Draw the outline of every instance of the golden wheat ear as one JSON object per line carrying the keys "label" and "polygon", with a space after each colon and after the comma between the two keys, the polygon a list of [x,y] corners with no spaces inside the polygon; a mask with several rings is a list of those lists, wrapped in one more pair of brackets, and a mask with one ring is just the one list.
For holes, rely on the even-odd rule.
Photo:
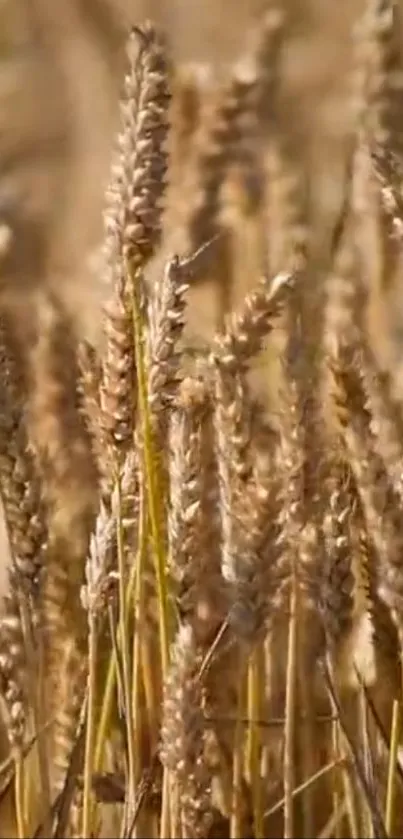
{"label": "golden wheat ear", "polygon": [[391,0],[380,2],[368,2],[359,33],[357,53],[358,95],[357,120],[357,144],[354,159],[353,186],[353,204],[355,220],[355,240],[359,261],[358,266],[368,291],[367,321],[372,343],[387,361],[392,349],[391,343],[394,309],[388,307],[388,297],[393,298],[398,287],[401,265],[399,249],[391,236],[391,220],[383,209],[382,189],[377,182],[371,157],[371,149],[388,150],[399,156],[403,150],[400,114],[403,100],[403,88],[401,79],[402,57],[400,31],[401,23],[398,4]]}
{"label": "golden wheat ear", "polygon": [[397,238],[399,242],[403,242],[403,197],[402,192],[403,176],[402,161],[389,149],[378,146],[371,149],[371,158],[375,175],[379,183],[382,205],[391,223],[392,228],[391,232]]}
{"label": "golden wheat ear", "polygon": [[[140,273],[155,251],[160,239],[162,218],[162,201],[165,192],[168,163],[167,145],[169,126],[168,120],[170,99],[168,55],[163,38],[150,22],[134,28],[128,40],[127,49],[128,65],[120,107],[121,124],[112,165],[110,184],[106,194],[104,253],[105,268],[110,285],[110,299],[106,307],[105,330],[106,343],[102,363],[102,408],[104,429],[109,436],[108,444],[115,457],[120,448],[130,446],[133,439],[136,405],[136,375],[134,310],[140,302],[138,294],[144,290]],[[162,313],[162,323],[165,328],[169,313]],[[145,299],[140,303],[145,308]]]}
{"label": "golden wheat ear", "polygon": [[[40,580],[45,560],[45,550],[47,538],[47,524],[41,483],[30,447],[25,412],[27,383],[26,378],[26,366],[9,318],[2,312],[0,323],[0,362],[2,378],[0,421],[0,490],[8,537],[10,590],[5,597],[2,621],[2,651],[8,665],[10,679],[12,674],[13,650],[15,654],[15,663],[21,667],[22,687],[20,715],[28,715],[28,702],[34,709],[36,703],[34,695],[29,699],[27,692],[32,688],[31,680],[34,663],[31,659],[24,639],[35,636],[41,619],[40,608]],[[24,726],[17,738],[18,715],[14,709],[11,718],[10,739],[23,738]],[[6,689],[6,699],[10,692]]]}
{"label": "golden wheat ear", "polygon": [[340,345],[338,358],[332,366],[337,388],[337,410],[350,460],[351,466],[358,488],[364,513],[368,533],[377,552],[382,571],[379,593],[391,610],[392,615],[400,631],[401,626],[402,592],[401,572],[402,530],[399,511],[400,507],[399,498],[390,480],[377,444],[377,439],[373,429],[372,413],[365,388],[364,376],[359,345],[353,343]]}
{"label": "golden wheat ear", "polygon": [[170,771],[170,775],[175,782],[178,805],[175,809],[180,835],[195,838],[205,836],[211,824],[212,818],[211,793],[211,778],[205,760],[205,721],[203,711],[202,688],[198,675],[201,664],[200,656],[191,625],[183,625],[179,629],[174,643],[171,668],[164,688],[161,755],[163,763]]}
{"label": "golden wheat ear", "polygon": [[123,270],[123,262],[128,260],[134,273],[150,258],[160,237],[162,213],[161,201],[165,188],[168,160],[166,144],[169,130],[168,107],[170,101],[169,78],[169,62],[163,38],[150,22],[133,30],[127,44],[128,65],[120,107],[121,129],[117,137],[116,152],[112,163],[111,182],[106,194],[107,208],[105,212],[105,256],[108,269],[112,274]]}

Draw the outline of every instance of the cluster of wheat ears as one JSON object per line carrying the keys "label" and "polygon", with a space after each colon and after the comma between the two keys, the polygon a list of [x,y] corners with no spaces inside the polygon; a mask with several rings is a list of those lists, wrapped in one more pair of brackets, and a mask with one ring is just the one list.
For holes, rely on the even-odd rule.
{"label": "cluster of wheat ears", "polygon": [[[403,88],[393,3],[371,0],[358,40],[356,125],[340,211],[324,256],[311,244],[303,181],[276,113],[283,18],[271,7],[253,34],[247,56],[201,108],[203,81],[197,67],[179,85],[162,36],[150,23],[131,31],[120,114],[121,122],[106,199],[104,247],[97,263],[105,273],[104,337],[99,349],[77,338],[61,303],[49,292],[39,297],[31,323],[19,328],[6,306],[0,318],[0,485],[11,555],[9,586],[0,617],[1,697],[10,753],[0,772],[0,831],[7,795],[14,799],[16,836],[199,837],[392,836],[403,828],[403,763],[400,752],[403,621],[403,410],[393,369],[381,363],[372,327],[383,288],[398,270],[403,234],[402,137]],[[216,335],[200,348],[186,337],[187,294],[207,276],[219,291]],[[173,171],[173,205],[188,204],[187,249],[168,258],[161,246],[164,198],[169,172]],[[228,312],[235,277],[247,267],[246,250],[253,250],[254,276],[235,314]],[[257,355],[267,388],[265,400],[257,395],[253,375]]]}

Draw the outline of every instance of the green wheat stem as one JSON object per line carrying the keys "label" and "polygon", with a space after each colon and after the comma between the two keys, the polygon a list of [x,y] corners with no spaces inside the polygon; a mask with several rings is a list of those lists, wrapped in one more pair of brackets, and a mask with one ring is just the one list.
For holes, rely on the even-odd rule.
{"label": "green wheat stem", "polygon": [[[109,723],[113,707],[113,700],[117,674],[117,661],[115,648],[113,648],[110,656],[100,716],[97,731],[94,764],[94,771],[100,771],[102,764]],[[135,582],[137,561],[133,563],[130,575],[126,596],[126,620],[128,617],[127,611],[132,600]],[[120,642],[120,627],[118,627],[118,639]],[[144,544],[139,551],[139,557],[144,548]]]}
{"label": "green wheat stem", "polygon": [[141,663],[141,648],[142,638],[141,627],[143,626],[144,612],[143,582],[146,553],[144,544],[146,529],[145,525],[146,513],[143,497],[140,509],[140,530],[139,539],[140,549],[135,571],[134,596],[134,627],[132,665],[132,710],[134,730],[136,741],[136,764],[135,768],[136,774],[136,783],[140,775],[141,764],[140,735],[142,720],[141,710],[139,702],[142,672]]}
{"label": "green wheat stem", "polygon": [[88,664],[88,693],[86,727],[83,793],[82,824],[82,836],[92,836],[91,830],[93,813],[92,780],[94,768],[94,754],[96,722],[96,681],[98,645],[97,644],[97,636],[96,617],[90,607],[89,616]]}
{"label": "green wheat stem", "polygon": [[122,660],[123,692],[127,733],[128,755],[129,789],[129,812],[131,817],[131,810],[134,806],[135,794],[135,771],[134,738],[132,710],[130,676],[131,672],[130,651],[127,628],[128,624],[126,602],[124,533],[122,519],[122,499],[120,473],[116,474],[116,484],[118,504],[117,517],[117,543],[119,590],[119,636]]}
{"label": "green wheat stem", "polygon": [[143,340],[143,334],[142,319],[137,299],[135,280],[132,276],[132,307],[137,373],[139,406],[143,429],[144,456],[151,532],[154,552],[158,593],[161,655],[162,674],[165,678],[169,664],[169,615],[167,579],[163,536],[160,531],[162,496],[162,491],[159,484],[151,419],[148,402],[147,376]]}

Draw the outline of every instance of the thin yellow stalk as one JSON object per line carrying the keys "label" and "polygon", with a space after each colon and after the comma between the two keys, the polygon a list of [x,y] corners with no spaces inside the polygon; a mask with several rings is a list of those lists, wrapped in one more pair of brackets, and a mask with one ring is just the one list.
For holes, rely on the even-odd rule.
{"label": "thin yellow stalk", "polygon": [[143,640],[141,629],[143,625],[144,609],[143,584],[143,571],[144,561],[146,554],[144,549],[145,513],[144,500],[142,499],[140,511],[140,523],[138,560],[135,570],[134,615],[134,626],[132,668],[132,714],[136,747],[135,748],[135,775],[137,784],[140,777],[141,769],[141,760],[140,735],[142,723],[141,705],[139,701],[141,689],[142,666],[141,651],[141,647]]}
{"label": "thin yellow stalk", "polygon": [[122,661],[123,689],[125,716],[127,731],[128,765],[128,792],[129,818],[131,818],[135,800],[135,789],[136,785],[135,778],[134,736],[133,727],[130,676],[131,671],[130,652],[127,629],[126,589],[125,570],[124,535],[122,520],[122,504],[120,472],[116,476],[116,482],[118,506],[117,513],[117,544],[119,587],[119,637]]}
{"label": "thin yellow stalk", "polygon": [[82,836],[92,836],[93,799],[92,792],[92,781],[94,766],[95,727],[96,713],[96,684],[97,662],[97,636],[96,617],[90,609],[89,616],[88,664],[88,693],[86,727],[85,754],[83,796],[82,823]]}
{"label": "thin yellow stalk", "polygon": [[317,839],[334,839],[335,836],[339,835],[340,831],[337,829],[341,827],[342,821],[346,814],[346,802],[340,802],[338,809],[333,811],[321,832],[320,832]]}
{"label": "thin yellow stalk", "polygon": [[260,769],[261,741],[258,721],[261,715],[261,700],[264,688],[264,657],[262,643],[253,652],[249,662],[248,673],[248,700],[247,704],[249,722],[246,749],[246,768],[251,788],[254,828],[255,839],[264,839],[264,830],[262,788],[262,781]]}
{"label": "thin yellow stalk", "polygon": [[[342,780],[346,804],[346,808],[350,831],[352,839],[357,839],[361,836],[360,821],[357,809],[356,797],[352,779],[348,766],[344,763],[341,768],[342,772]],[[345,740],[345,738],[340,726],[340,722],[338,723],[339,731],[339,738]]]}
{"label": "thin yellow stalk", "polygon": [[[108,668],[100,716],[97,731],[94,761],[94,771],[99,772],[102,766],[104,751],[113,705],[113,699],[117,673],[117,664],[116,651],[112,647]],[[126,595],[126,620],[128,620],[128,612],[129,606],[132,601],[136,578],[136,570],[141,561],[141,556],[145,550],[144,535],[139,541],[139,548],[136,559],[131,568]],[[120,644],[120,627],[118,627],[118,640]]]}
{"label": "thin yellow stalk", "polygon": [[171,836],[171,803],[170,796],[171,780],[169,771],[165,769],[163,773],[162,786],[161,816],[160,827],[160,839],[167,839],[167,837]]}
{"label": "thin yellow stalk", "polygon": [[[336,773],[333,781],[332,788],[333,813],[338,813],[341,807],[342,797],[339,780],[339,773]],[[332,741],[334,758],[337,762],[340,752],[340,738],[339,725],[336,719],[332,724]],[[334,839],[340,839],[340,822],[335,823],[335,834]]]}
{"label": "thin yellow stalk", "polygon": [[145,466],[148,496],[150,523],[154,552],[158,592],[161,656],[162,673],[164,678],[167,673],[169,664],[169,619],[168,596],[165,555],[163,537],[160,531],[162,497],[156,460],[151,420],[148,401],[146,365],[144,354],[142,319],[138,304],[134,277],[132,277],[132,306],[137,373],[139,406],[143,429],[143,439]]}
{"label": "thin yellow stalk", "polygon": [[[132,310],[138,389],[139,411],[142,423],[144,456],[150,524],[154,553],[158,595],[159,630],[162,679],[164,680],[168,673],[170,653],[169,644],[169,611],[165,553],[163,535],[160,531],[162,504],[163,499],[159,478],[148,399],[147,377],[144,350],[143,329],[142,318],[137,298],[136,287],[136,280],[128,265],[128,274],[131,278],[132,304]],[[161,819],[160,832],[161,837],[169,836],[171,832],[170,815],[170,784],[169,773],[164,766],[162,785]]]}
{"label": "thin yellow stalk", "polygon": [[110,718],[112,711],[114,690],[116,681],[117,663],[115,650],[113,649],[110,658],[103,699],[97,731],[94,760],[94,771],[99,772],[102,765]]}
{"label": "thin yellow stalk", "polygon": [[[340,757],[334,760],[322,767],[313,775],[295,788],[293,791],[293,797],[294,799],[302,793],[313,786],[315,782],[316,782],[328,774],[334,769],[345,764],[345,757]],[[264,817],[267,818],[273,815],[284,807],[285,801],[284,797],[280,800],[268,810],[264,812]]]}
{"label": "thin yellow stalk", "polygon": [[[363,754],[366,755],[371,752],[371,746],[368,727],[368,706],[363,685],[361,685],[358,699],[359,703],[360,724],[361,724],[363,744]],[[373,839],[374,835],[374,827],[369,806],[364,796],[362,803],[362,816],[363,834],[369,839]]]}
{"label": "thin yellow stalk", "polygon": [[24,759],[21,751],[19,751],[15,759],[15,797],[16,815],[18,839],[25,839],[24,801]]}
{"label": "thin yellow stalk", "polygon": [[385,819],[385,825],[388,836],[392,835],[395,813],[394,809],[395,799],[396,771],[401,727],[401,707],[398,700],[394,700],[393,707],[390,746],[390,751],[388,769],[388,777],[386,798]]}
{"label": "thin yellow stalk", "polygon": [[232,793],[230,823],[230,839],[242,839],[243,834],[242,827],[242,783],[244,759],[244,725],[243,725],[245,698],[245,668],[242,654],[240,654],[240,676],[238,692],[237,715],[234,734],[233,761],[232,788]]}
{"label": "thin yellow stalk", "polygon": [[288,641],[288,650],[286,684],[285,722],[284,743],[284,759],[283,768],[284,790],[284,839],[294,839],[294,813],[293,794],[295,787],[295,766],[294,755],[296,700],[297,676],[297,624],[298,602],[298,583],[294,567],[292,575],[290,599],[290,615]]}
{"label": "thin yellow stalk", "polygon": [[[314,722],[314,702],[312,682],[306,678],[306,658],[303,653],[307,645],[306,632],[306,625],[301,628],[304,635],[300,644],[301,652],[298,657],[298,685],[300,701],[300,706],[302,710],[301,736],[300,749],[302,777],[309,778],[315,774],[317,763],[316,759],[317,749],[315,741]],[[303,832],[304,836],[314,836],[314,800],[312,791],[309,787],[301,805]]]}
{"label": "thin yellow stalk", "polygon": [[[349,827],[351,839],[357,839],[361,836],[359,816],[357,810],[356,797],[349,766],[345,761],[341,766],[342,779],[344,795],[344,799],[346,804],[346,813],[349,823]],[[341,725],[339,715],[339,711],[333,695],[330,695],[332,712],[335,717],[335,725],[338,729],[333,733],[339,745],[344,744],[349,751],[350,746]]]}

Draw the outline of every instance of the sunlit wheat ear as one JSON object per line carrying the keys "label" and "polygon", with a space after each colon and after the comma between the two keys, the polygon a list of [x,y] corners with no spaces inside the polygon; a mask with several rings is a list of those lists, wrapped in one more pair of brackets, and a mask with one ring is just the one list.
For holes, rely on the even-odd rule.
{"label": "sunlit wheat ear", "polygon": [[90,342],[84,340],[79,343],[77,351],[79,374],[78,386],[80,402],[84,419],[85,426],[90,440],[94,459],[94,463],[100,475],[104,476],[106,471],[104,462],[105,452],[104,441],[102,431],[102,416],[100,394],[100,388],[102,372],[100,354]]}
{"label": "sunlit wheat ear", "polygon": [[272,281],[264,278],[257,288],[248,295],[239,311],[229,316],[223,332],[218,334],[214,342],[212,357],[219,356],[219,363],[229,373],[241,372],[259,352],[265,339],[275,326],[275,320],[281,312],[287,299],[295,284],[295,278],[291,273],[278,274]]}
{"label": "sunlit wheat ear", "polygon": [[43,559],[42,550],[47,536],[46,519],[40,480],[29,441],[25,413],[26,385],[27,387],[25,366],[10,333],[10,326],[4,316],[0,324],[0,368],[2,373],[0,462],[1,466],[1,493],[10,545],[16,570],[31,587],[35,588]]}
{"label": "sunlit wheat ear", "polygon": [[109,484],[114,480],[116,468],[120,467],[125,454],[132,447],[136,416],[136,375],[133,327],[128,298],[126,283],[115,283],[115,287],[104,307],[104,345],[101,357],[100,398],[100,430],[101,438],[105,446],[103,467]]}
{"label": "sunlit wheat ear", "polygon": [[[21,745],[28,706],[28,694],[32,685],[29,671],[34,665],[27,654],[25,641],[27,634],[31,641],[39,620],[39,577],[43,563],[47,531],[40,483],[28,442],[24,411],[26,380],[24,374],[24,365],[11,331],[7,316],[3,314],[0,324],[0,366],[2,378],[2,388],[0,398],[0,490],[5,517],[8,540],[5,550],[11,551],[8,562],[9,591],[5,593],[0,620],[0,635],[2,690],[10,715],[8,731],[11,743]],[[35,698],[31,696],[30,701],[35,702]]]}
{"label": "sunlit wheat ear", "polygon": [[[365,528],[364,518],[361,513],[361,523],[359,545],[359,554],[366,573],[368,611],[370,615],[377,681],[380,693],[387,697],[391,689],[399,690],[401,682],[401,667],[399,651],[399,646],[401,642],[397,628],[388,606],[379,594],[381,583],[382,570],[377,553]],[[366,675],[361,665],[357,664],[360,674]],[[386,714],[389,715],[390,708],[386,697]]]}
{"label": "sunlit wheat ear", "polygon": [[150,258],[160,237],[162,212],[161,201],[164,189],[168,163],[166,144],[168,133],[168,109],[170,98],[168,83],[169,70],[167,54],[163,38],[149,22],[140,27],[134,28],[129,38],[127,48],[128,63],[120,109],[121,127],[117,140],[116,152],[112,165],[110,185],[106,194],[107,209],[105,213],[105,258],[113,279],[114,273],[121,271],[125,262],[130,262],[133,273]]}
{"label": "sunlit wheat ear", "polygon": [[206,383],[202,379],[185,377],[177,395],[176,408],[171,414],[169,434],[170,448],[169,470],[170,500],[168,520],[169,548],[169,562],[172,576],[176,584],[176,594],[180,611],[183,617],[192,627],[199,644],[212,637],[217,626],[217,608],[220,604],[220,579],[217,555],[211,540],[215,537],[216,523],[209,518],[215,513],[209,498],[209,475],[207,471],[211,466],[208,449],[211,444],[209,437],[210,407]]}
{"label": "sunlit wheat ear", "polygon": [[270,458],[259,457],[251,444],[252,416],[252,406],[248,390],[242,376],[230,377],[218,364],[216,374],[214,418],[220,493],[221,529],[221,562],[223,578],[227,581],[230,600],[229,618],[231,627],[238,638],[250,644],[256,643],[262,638],[278,608],[278,595],[282,581],[278,566],[279,554],[277,540],[279,532],[277,486],[272,474],[273,464]]}
{"label": "sunlit wheat ear", "polygon": [[403,183],[403,173],[402,162],[392,153],[390,149],[379,146],[375,146],[371,151],[371,157],[374,173],[379,185],[382,204],[385,211],[391,223],[392,228],[391,233],[398,240],[400,244],[403,243],[403,195],[402,191]]}
{"label": "sunlit wheat ear", "polygon": [[403,413],[401,405],[393,394],[391,376],[388,372],[381,369],[368,342],[363,342],[361,358],[363,378],[363,382],[372,414],[372,430],[375,436],[377,449],[383,461],[390,480],[398,496],[403,498]]}
{"label": "sunlit wheat ear", "polygon": [[325,642],[330,643],[333,657],[336,661],[342,643],[348,636],[353,625],[354,591],[355,583],[352,564],[352,550],[350,520],[353,513],[351,493],[349,489],[349,469],[342,462],[335,459],[329,478],[329,505],[323,521],[323,532],[318,534],[320,541],[316,568],[308,567],[307,583],[308,587],[308,597],[311,607],[319,610],[322,619],[326,637]]}
{"label": "sunlit wheat ear", "polygon": [[379,593],[388,604],[399,627],[401,627],[402,601],[402,529],[400,517],[400,501],[389,480],[384,463],[377,449],[375,436],[372,430],[372,415],[369,409],[363,379],[359,349],[353,344],[339,345],[337,358],[332,359],[332,368],[337,389],[336,400],[337,410],[347,448],[349,452],[351,464],[361,499],[369,535],[378,553],[382,570]]}
{"label": "sunlit wheat ear", "polygon": [[161,434],[164,430],[166,411],[174,399],[180,378],[181,356],[180,340],[184,329],[185,297],[188,287],[188,276],[184,263],[174,256],[168,262],[163,272],[152,291],[149,304],[148,377],[149,404],[155,424],[155,430]]}
{"label": "sunlit wheat ear", "polygon": [[210,826],[211,816],[211,779],[205,760],[205,721],[203,712],[202,687],[197,677],[201,663],[191,625],[182,625],[179,630],[174,643],[171,667],[164,691],[161,737],[161,755],[164,765],[169,769],[176,784],[181,817],[180,834],[184,837],[204,837]]}

